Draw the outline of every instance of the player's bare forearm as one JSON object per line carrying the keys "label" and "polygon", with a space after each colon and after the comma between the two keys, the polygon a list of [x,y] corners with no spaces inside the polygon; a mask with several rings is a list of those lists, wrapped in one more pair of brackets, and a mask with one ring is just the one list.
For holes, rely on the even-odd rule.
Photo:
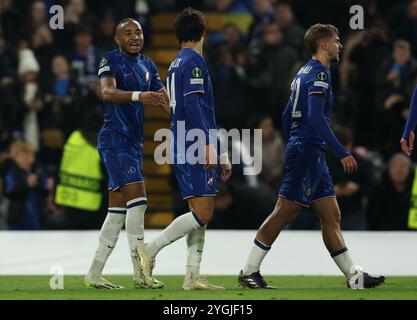
{"label": "player's bare forearm", "polygon": [[132,101],[132,92],[130,91],[125,91],[121,90],[116,87],[116,79],[114,78],[108,77],[110,78],[102,78],[100,81],[102,97],[104,102],[117,103],[128,103]]}
{"label": "player's bare forearm", "polygon": [[[129,103],[133,101],[132,97],[133,91],[127,91],[121,90],[116,87],[116,79],[111,77],[107,78],[104,78],[100,80],[102,96],[104,102],[107,102],[119,104],[124,104]],[[161,105],[166,103],[166,99],[163,93],[146,91],[147,92],[141,92],[139,96],[137,101],[141,102],[148,105]]]}
{"label": "player's bare forearm", "polygon": [[110,88],[102,89],[102,93],[103,101],[112,103],[121,104],[128,103],[132,101],[132,92],[124,91],[123,90]]}

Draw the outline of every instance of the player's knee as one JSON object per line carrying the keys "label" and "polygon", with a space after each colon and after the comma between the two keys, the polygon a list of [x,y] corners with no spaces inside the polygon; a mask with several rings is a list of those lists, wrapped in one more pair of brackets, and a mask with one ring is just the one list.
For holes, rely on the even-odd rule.
{"label": "player's knee", "polygon": [[199,222],[203,225],[205,225],[211,222],[213,218],[213,211],[209,210],[198,210],[198,212],[195,212],[196,215],[200,221]]}
{"label": "player's knee", "polygon": [[321,219],[323,224],[335,226],[340,226],[341,218],[341,214],[339,210],[337,213],[324,217]]}
{"label": "player's knee", "polygon": [[211,222],[213,218],[213,214],[207,214],[205,215],[200,219],[203,225],[205,225]]}
{"label": "player's knee", "polygon": [[296,215],[297,214],[291,213],[289,213],[285,215],[284,219],[283,223],[284,221],[284,226],[286,226],[290,224],[294,219]]}

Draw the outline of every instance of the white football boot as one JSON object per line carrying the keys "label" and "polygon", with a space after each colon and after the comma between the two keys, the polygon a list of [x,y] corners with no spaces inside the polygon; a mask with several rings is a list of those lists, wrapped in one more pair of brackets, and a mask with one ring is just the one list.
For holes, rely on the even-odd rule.
{"label": "white football boot", "polygon": [[84,280],[86,287],[90,288],[105,289],[123,289],[123,287],[119,285],[116,285],[112,283],[105,279],[100,275],[89,273],[87,275],[86,273]]}
{"label": "white football boot", "polygon": [[192,290],[225,290],[225,288],[221,286],[215,285],[209,282],[208,280],[204,278],[198,277],[199,278],[195,278],[185,279],[183,285],[183,289],[187,291]]}

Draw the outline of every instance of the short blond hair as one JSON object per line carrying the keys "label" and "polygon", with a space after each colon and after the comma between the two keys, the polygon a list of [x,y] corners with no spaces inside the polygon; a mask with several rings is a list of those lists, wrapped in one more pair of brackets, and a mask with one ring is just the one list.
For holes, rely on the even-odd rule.
{"label": "short blond hair", "polygon": [[333,25],[329,24],[325,24],[317,23],[309,28],[306,32],[304,38],[305,45],[310,54],[312,55],[316,54],[319,46],[319,42],[330,38],[334,35],[339,36],[339,32],[338,28]]}

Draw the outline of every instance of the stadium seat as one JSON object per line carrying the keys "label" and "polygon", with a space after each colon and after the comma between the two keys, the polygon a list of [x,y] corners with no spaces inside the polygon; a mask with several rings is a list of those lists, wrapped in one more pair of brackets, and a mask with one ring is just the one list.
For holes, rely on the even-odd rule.
{"label": "stadium seat", "polygon": [[146,189],[148,193],[159,192],[170,192],[171,188],[169,184],[168,185],[167,177],[148,177],[146,180]]}
{"label": "stadium seat", "polygon": [[176,49],[156,49],[151,51],[147,50],[145,54],[151,57],[158,66],[162,65],[169,66],[171,62],[178,52],[178,50]]}
{"label": "stadium seat", "polygon": [[154,135],[156,131],[162,128],[169,128],[169,122],[167,121],[155,120],[151,121],[147,121],[145,117],[144,128],[144,136],[148,138],[148,137],[152,139],[153,140]]}
{"label": "stadium seat", "polygon": [[170,31],[172,32],[162,33],[157,33],[152,36],[151,44],[152,48],[158,49],[165,48],[179,48],[179,45],[174,33],[174,32]]}
{"label": "stadium seat", "polygon": [[226,15],[222,13],[206,13],[205,15],[206,23],[206,27],[209,32],[212,31],[216,31],[220,29],[221,29],[225,22]]}
{"label": "stadium seat", "polygon": [[170,165],[167,164],[159,165],[154,161],[153,157],[149,158],[145,157],[143,161],[143,172],[144,170],[145,177],[152,174],[153,175],[167,175],[171,172]]}
{"label": "stadium seat", "polygon": [[159,120],[166,121],[168,124],[169,118],[169,117],[167,113],[162,110],[158,107],[147,107],[145,111],[145,118],[147,122],[155,120]]}
{"label": "stadium seat", "polygon": [[150,23],[150,28],[153,32],[164,31],[172,31],[173,29],[173,23],[177,15],[177,13],[162,13],[151,16]]}
{"label": "stadium seat", "polygon": [[161,66],[159,69],[159,74],[160,78],[164,84],[165,85],[166,85],[166,81],[168,72],[168,66]]}
{"label": "stadium seat", "polygon": [[144,146],[144,154],[146,157],[153,158],[155,148],[164,142],[159,141],[147,140],[145,145]]}
{"label": "stadium seat", "polygon": [[174,218],[174,213],[169,211],[163,211],[161,212],[157,212],[147,213],[145,216],[145,228],[163,228],[169,224],[171,223]]}
{"label": "stadium seat", "polygon": [[149,205],[157,207],[166,208],[171,209],[173,204],[172,194],[168,193],[169,194],[159,194],[155,193],[153,194],[149,194],[147,195],[148,203]]}
{"label": "stadium seat", "polygon": [[[178,13],[161,13],[151,17],[151,28],[154,32],[169,31],[173,31],[173,24]],[[223,25],[227,16],[227,15],[223,13],[209,12],[205,12],[206,24],[208,31],[219,30]]]}
{"label": "stadium seat", "polygon": [[63,147],[65,143],[64,134],[62,130],[60,129],[46,129],[41,133],[41,137],[43,145],[47,147],[58,148],[63,148]]}

